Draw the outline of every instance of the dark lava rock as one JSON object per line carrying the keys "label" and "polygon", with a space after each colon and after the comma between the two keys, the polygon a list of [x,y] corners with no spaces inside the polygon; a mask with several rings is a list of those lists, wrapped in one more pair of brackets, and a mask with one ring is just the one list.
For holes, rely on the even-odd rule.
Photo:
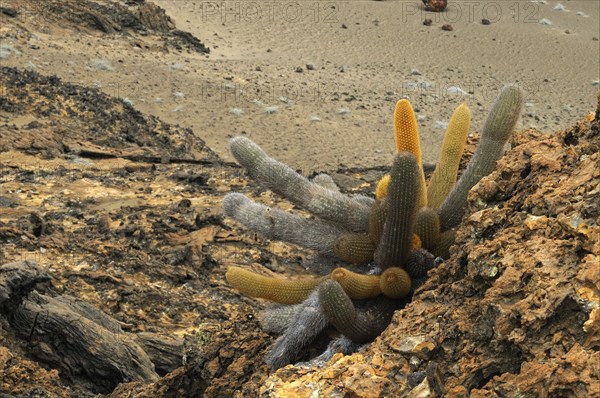
{"label": "dark lava rock", "polygon": [[16,17],[18,13],[14,8],[2,7],[0,7],[0,12],[10,17]]}

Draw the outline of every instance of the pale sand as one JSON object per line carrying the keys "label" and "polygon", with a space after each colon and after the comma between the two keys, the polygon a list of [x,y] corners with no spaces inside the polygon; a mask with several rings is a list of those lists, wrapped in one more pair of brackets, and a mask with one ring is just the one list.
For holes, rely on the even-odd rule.
{"label": "pale sand", "polygon": [[[306,173],[316,170],[334,170],[341,166],[374,166],[390,164],[394,149],[392,118],[395,101],[406,95],[418,111],[424,161],[436,162],[444,124],[457,104],[466,101],[473,111],[472,131],[479,130],[498,90],[505,83],[518,82],[527,92],[527,105],[517,128],[535,127],[548,132],[568,126],[594,108],[599,87],[591,83],[599,79],[600,1],[561,1],[568,11],[553,10],[559,2],[535,3],[528,1],[451,1],[447,13],[438,14],[422,11],[421,1],[366,1],[302,2],[278,1],[261,2],[243,1],[205,2],[198,0],[155,0],[175,20],[178,29],[190,31],[212,49],[210,55],[166,53],[153,49],[136,49],[127,38],[83,37],[55,33],[38,35],[43,51],[19,47],[22,53],[1,61],[3,65],[25,66],[31,61],[40,73],[56,74],[68,81],[99,86],[108,93],[130,99],[138,109],[190,128],[229,161],[227,138],[245,133],[277,158]],[[115,69],[111,71],[90,69],[90,59],[107,59]],[[449,22],[455,30],[447,33],[440,28]],[[421,24],[424,18],[434,19],[432,27]],[[491,19],[492,25],[481,25],[481,18]],[[550,19],[551,25],[539,24],[541,18]],[[458,86],[465,94],[447,91]],[[316,70],[306,70],[307,63],[315,64]],[[216,7],[222,3],[229,12]]]}

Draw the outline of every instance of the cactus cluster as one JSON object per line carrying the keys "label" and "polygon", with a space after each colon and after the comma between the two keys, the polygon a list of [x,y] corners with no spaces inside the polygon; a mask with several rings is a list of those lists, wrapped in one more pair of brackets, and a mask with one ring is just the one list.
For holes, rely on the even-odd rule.
{"label": "cactus cluster", "polygon": [[[230,267],[226,276],[231,285],[245,294],[282,304],[266,310],[260,317],[263,328],[276,333],[283,333],[266,358],[272,370],[294,361],[305,346],[329,324],[354,343],[370,341],[388,326],[394,310],[405,305],[413,291],[425,281],[428,271],[437,264],[436,257],[447,258],[459,223],[465,210],[467,193],[480,179],[492,171],[517,121],[523,102],[523,94],[517,86],[510,85],[503,88],[486,120],[477,149],[465,170],[457,181],[458,168],[470,126],[470,110],[464,103],[454,111],[444,138],[438,163],[427,185],[422,165],[416,118],[408,100],[398,100],[394,115],[395,138],[397,151],[390,172],[379,181],[374,199],[363,196],[346,196],[340,192],[331,177],[321,174],[310,180],[269,156],[249,138],[239,137],[231,139],[231,152],[253,179],[315,216],[310,218],[265,206],[237,193],[227,194],[223,202],[224,214],[268,238],[297,244],[339,262],[341,266],[323,276],[290,280],[263,276],[239,267]],[[348,269],[351,264],[363,264],[362,273]]]}

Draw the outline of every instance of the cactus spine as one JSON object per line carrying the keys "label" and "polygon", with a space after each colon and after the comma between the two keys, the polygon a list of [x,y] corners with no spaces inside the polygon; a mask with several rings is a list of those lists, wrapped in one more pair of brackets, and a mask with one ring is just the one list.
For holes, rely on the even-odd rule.
{"label": "cactus spine", "polygon": [[378,246],[380,242],[384,227],[387,214],[387,204],[385,199],[381,200],[377,200],[372,207],[369,215],[369,219],[368,234],[374,244],[374,245]]}
{"label": "cactus spine", "polygon": [[430,269],[434,268],[435,264],[435,259],[434,255],[427,250],[419,249],[412,251],[403,267],[412,279],[418,278],[425,277]]}
{"label": "cactus spine", "polygon": [[411,287],[411,280],[409,274],[404,269],[397,267],[390,267],[383,272],[380,279],[380,288],[382,293],[387,297],[395,299],[403,298],[409,294]]}
{"label": "cactus spine", "polygon": [[454,244],[456,236],[456,229],[451,229],[441,233],[439,240],[436,246],[432,250],[432,254],[436,256],[440,257],[447,260],[450,256],[449,249]]}
{"label": "cactus spine", "polygon": [[316,184],[320,185],[327,189],[334,191],[339,191],[339,189],[334,181],[330,175],[321,173],[313,177],[312,181]]}
{"label": "cactus spine", "polygon": [[384,200],[388,193],[388,188],[390,180],[390,175],[386,173],[378,182],[375,192],[375,198],[378,200]]}
{"label": "cactus spine", "polygon": [[328,323],[320,307],[318,288],[306,298],[307,299],[297,306],[297,310],[284,334],[277,340],[269,351],[266,357],[266,362],[270,370],[275,370],[289,363],[296,361],[299,355],[306,346],[326,327]]}

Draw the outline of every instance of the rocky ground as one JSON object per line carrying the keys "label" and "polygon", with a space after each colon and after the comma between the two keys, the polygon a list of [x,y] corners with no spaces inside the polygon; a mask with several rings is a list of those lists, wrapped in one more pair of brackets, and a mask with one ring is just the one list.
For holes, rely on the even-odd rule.
{"label": "rocky ground", "polygon": [[[241,262],[264,272],[300,273],[303,253],[292,247],[263,241],[223,220],[219,206],[223,194],[234,189],[286,209],[290,207],[248,181],[240,168],[220,161],[191,131],[167,125],[95,90],[67,84],[53,78],[6,68],[2,70],[2,112],[32,119],[25,127],[5,125],[0,129],[2,173],[0,236],[3,246],[0,290],[8,294],[0,300],[2,336],[0,352],[1,389],[9,396],[89,396],[98,393],[115,397],[140,396],[251,396],[260,391],[261,396],[387,396],[401,392],[411,396],[555,396],[599,396],[600,331],[599,284],[599,111],[572,127],[549,137],[531,129],[516,134],[497,171],[481,182],[470,195],[470,206],[451,258],[430,274],[430,281],[418,291],[409,307],[397,313],[391,326],[372,344],[352,356],[337,355],[323,367],[291,366],[269,375],[261,359],[274,337],[262,332],[255,317],[262,304],[237,294],[224,282],[226,265]],[[51,299],[99,308],[110,320],[75,311],[101,330],[94,338],[117,333],[126,343],[137,346],[149,363],[146,372],[107,365],[107,373],[95,373],[86,360],[89,355],[101,362],[110,360],[85,346],[76,346],[72,337],[47,321],[60,308]],[[10,262],[35,260],[40,283],[10,290]],[[334,176],[347,191],[369,190],[381,171],[353,170]]]}
{"label": "rocky ground", "polygon": [[[229,264],[241,264],[265,274],[294,275],[306,273],[307,253],[293,246],[265,240],[223,218],[220,203],[225,192],[240,191],[269,205],[291,210],[290,204],[248,180],[242,169],[221,159],[189,129],[166,123],[98,90],[26,70],[0,68],[0,298],[0,397],[250,397],[337,397],[490,397],[600,397],[600,107],[571,127],[550,135],[532,129],[517,132],[496,171],[473,189],[451,258],[430,273],[430,278],[381,336],[352,355],[337,354],[325,364],[300,363],[269,374],[262,358],[275,337],[262,331],[255,316],[265,303],[242,296],[228,286],[223,276]],[[370,193],[385,167],[340,169],[332,175],[344,192]],[[135,18],[114,26],[101,17],[110,13],[85,9],[67,15],[96,15],[78,20],[147,34],[162,46],[172,46],[172,27],[139,28]],[[306,354],[308,359],[319,353],[328,337],[323,335]]]}
{"label": "rocky ground", "polygon": [[[261,358],[274,337],[262,332],[254,316],[263,305],[240,295],[227,286],[223,275],[228,264],[245,264],[272,272],[303,273],[301,250],[274,242],[266,242],[223,219],[220,203],[225,192],[240,191],[268,203],[291,208],[273,195],[248,182],[241,168],[222,161],[189,130],[165,124],[155,117],[141,114],[124,101],[106,96],[97,90],[69,84],[55,78],[4,67],[1,71],[2,96],[1,112],[15,120],[28,120],[27,125],[5,124],[0,130],[2,177],[0,236],[3,246],[1,263],[13,265],[0,272],[0,291],[9,296],[0,300],[2,311],[2,391],[18,396],[30,396],[41,391],[50,396],[80,396],[112,392],[119,383],[141,379],[138,383],[119,386],[112,396],[126,396],[132,390],[167,396],[229,396],[231,391],[240,390],[243,397],[256,391],[268,374]],[[30,318],[29,307],[35,307],[34,312],[54,311],[56,306],[39,304],[49,297],[85,302],[111,316],[111,322],[78,312],[74,317],[89,317],[96,325],[110,322],[130,343],[132,338],[155,366],[146,372],[103,364],[106,374],[85,369],[91,347],[74,347],[66,334],[54,340],[48,335],[61,333],[61,329]],[[333,178],[350,192],[369,192],[384,170],[340,170]],[[14,282],[11,272],[16,261],[33,261],[40,267],[30,282],[43,282],[26,298],[35,283]],[[108,360],[102,350],[93,356]],[[73,353],[65,360],[65,352]]]}

